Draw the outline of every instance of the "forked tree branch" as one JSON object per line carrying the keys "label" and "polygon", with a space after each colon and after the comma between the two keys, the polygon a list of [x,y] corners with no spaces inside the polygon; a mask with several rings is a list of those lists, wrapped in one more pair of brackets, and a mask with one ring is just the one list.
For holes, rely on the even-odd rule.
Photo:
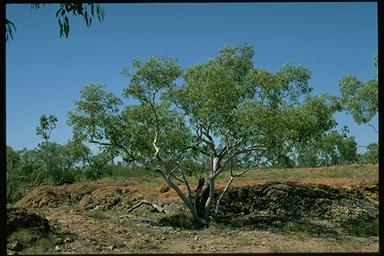
{"label": "forked tree branch", "polygon": [[114,144],[106,142],[102,142],[91,139],[87,141],[91,142],[89,143],[97,144],[103,146],[112,146],[110,147],[116,146],[125,152],[132,160],[136,160],[136,157],[131,153],[122,145],[118,143],[114,143]]}
{"label": "forked tree branch", "polygon": [[172,172],[173,170],[170,171],[161,157],[159,153],[160,149],[156,144],[157,142],[157,136],[158,134],[156,130],[154,139],[153,144],[155,151],[155,156],[162,165],[163,165],[164,169],[159,167],[158,171],[160,171],[161,176],[162,176],[169,186],[175,191],[185,204],[190,210],[195,219],[202,224],[206,224],[206,221],[202,218],[198,216],[196,209],[190,197],[188,199],[185,195],[180,189],[171,179]]}
{"label": "forked tree branch", "polygon": [[183,179],[188,191],[188,197],[191,203],[192,203],[192,191],[190,187],[189,183],[184,171],[181,169],[179,169],[182,174]]}
{"label": "forked tree branch", "polygon": [[[214,153],[217,154],[214,142],[212,138],[209,134],[209,130],[204,127],[203,126],[201,122],[200,123],[199,121],[198,126],[195,130],[197,137],[202,141],[208,146],[209,146]],[[202,136],[204,135],[207,139],[206,139]],[[203,130],[204,128],[204,132]]]}
{"label": "forked tree branch", "polygon": [[257,166],[258,164],[255,165],[250,167],[238,173],[233,173],[233,165],[231,165],[231,171],[230,169],[231,175],[231,176],[229,180],[224,189],[220,195],[216,203],[215,211],[215,215],[217,215],[219,207],[221,201],[223,196],[228,189],[231,184],[236,176],[237,177],[238,177],[243,175],[249,171]]}
{"label": "forked tree branch", "polygon": [[204,151],[200,148],[198,146],[192,145],[194,146],[189,146],[184,149],[186,150],[190,149],[199,151],[200,153],[209,157],[210,155],[210,154]]}
{"label": "forked tree branch", "polygon": [[218,156],[221,158],[230,151],[240,145],[243,140],[241,139],[239,139],[235,141],[233,145],[229,145],[229,143],[227,142],[222,150],[219,154]]}
{"label": "forked tree branch", "polygon": [[221,169],[215,174],[216,176],[219,175],[224,168],[232,159],[238,155],[242,154],[243,153],[259,150],[266,150],[266,148],[262,146],[258,145],[254,145],[247,147],[240,149],[239,149],[230,155],[224,162]]}

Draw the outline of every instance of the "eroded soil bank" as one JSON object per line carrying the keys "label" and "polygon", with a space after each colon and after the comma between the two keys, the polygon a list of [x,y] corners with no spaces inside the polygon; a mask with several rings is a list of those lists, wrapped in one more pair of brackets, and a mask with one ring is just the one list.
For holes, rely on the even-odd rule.
{"label": "eroded soil bank", "polygon": [[[376,183],[334,187],[323,184],[304,184],[296,182],[269,182],[261,184],[240,186],[229,189],[223,198],[216,221],[212,220],[209,227],[204,229],[195,226],[172,189],[160,194],[160,186],[133,185],[131,181],[90,182],[52,187],[45,186],[37,188],[19,201],[7,212],[9,232],[8,237],[8,253],[117,253],[150,252],[277,252],[285,251],[302,252],[378,252],[378,187]],[[166,213],[155,212],[150,206],[143,205],[130,213],[126,211],[142,199],[150,200],[164,208]],[[23,234],[30,229],[32,234]]]}

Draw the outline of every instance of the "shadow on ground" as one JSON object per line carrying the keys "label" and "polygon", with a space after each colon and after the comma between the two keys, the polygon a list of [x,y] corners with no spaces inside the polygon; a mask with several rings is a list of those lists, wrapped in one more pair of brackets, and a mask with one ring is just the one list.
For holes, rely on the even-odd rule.
{"label": "shadow on ground", "polygon": [[366,197],[357,197],[352,193],[347,193],[342,190],[323,185],[307,185],[292,183],[270,183],[261,185],[249,187],[231,188],[224,196],[215,222],[237,228],[256,228],[280,231],[300,231],[309,235],[320,236],[333,236],[344,235],[367,236],[377,236],[379,231],[378,224],[378,216],[379,214],[377,202]]}
{"label": "shadow on ground", "polygon": [[[348,193],[342,190],[323,185],[306,185],[291,183],[269,183],[262,185],[229,189],[224,196],[218,214],[210,224],[225,228],[256,229],[278,232],[302,232],[309,236],[328,237],[336,237],[341,235],[366,236],[377,236],[379,231],[378,224],[378,203],[366,197],[357,197],[352,193]],[[188,214],[182,213],[164,217],[156,221],[151,220],[145,221],[150,225],[171,227],[189,230],[195,230],[205,228],[200,225],[196,224]]]}

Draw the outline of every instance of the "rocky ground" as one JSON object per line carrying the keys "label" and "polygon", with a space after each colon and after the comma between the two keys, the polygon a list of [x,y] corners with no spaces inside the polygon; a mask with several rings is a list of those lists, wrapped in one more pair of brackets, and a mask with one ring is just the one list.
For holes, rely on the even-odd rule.
{"label": "rocky ground", "polygon": [[[195,227],[177,196],[171,189],[167,191],[158,184],[149,184],[138,178],[130,178],[120,181],[107,181],[87,182],[55,187],[44,186],[37,188],[7,210],[8,235],[8,254],[55,253],[122,253],[163,252],[303,252],[378,252],[378,180],[342,183],[318,181],[317,183],[299,180],[243,182],[235,184],[223,198],[217,220],[211,222],[208,228]],[[149,205],[144,205],[130,212],[127,210],[144,199],[153,202],[162,207],[166,212],[157,212]]]}

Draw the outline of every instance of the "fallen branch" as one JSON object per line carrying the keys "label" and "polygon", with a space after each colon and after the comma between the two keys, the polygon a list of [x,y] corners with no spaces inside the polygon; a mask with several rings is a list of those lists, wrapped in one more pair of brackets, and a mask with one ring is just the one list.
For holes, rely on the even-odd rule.
{"label": "fallen branch", "polygon": [[166,213],[166,211],[161,207],[157,205],[146,200],[141,200],[140,202],[129,209],[128,208],[128,212],[131,212],[137,208],[144,204],[149,205],[151,206],[159,212],[162,212]]}

